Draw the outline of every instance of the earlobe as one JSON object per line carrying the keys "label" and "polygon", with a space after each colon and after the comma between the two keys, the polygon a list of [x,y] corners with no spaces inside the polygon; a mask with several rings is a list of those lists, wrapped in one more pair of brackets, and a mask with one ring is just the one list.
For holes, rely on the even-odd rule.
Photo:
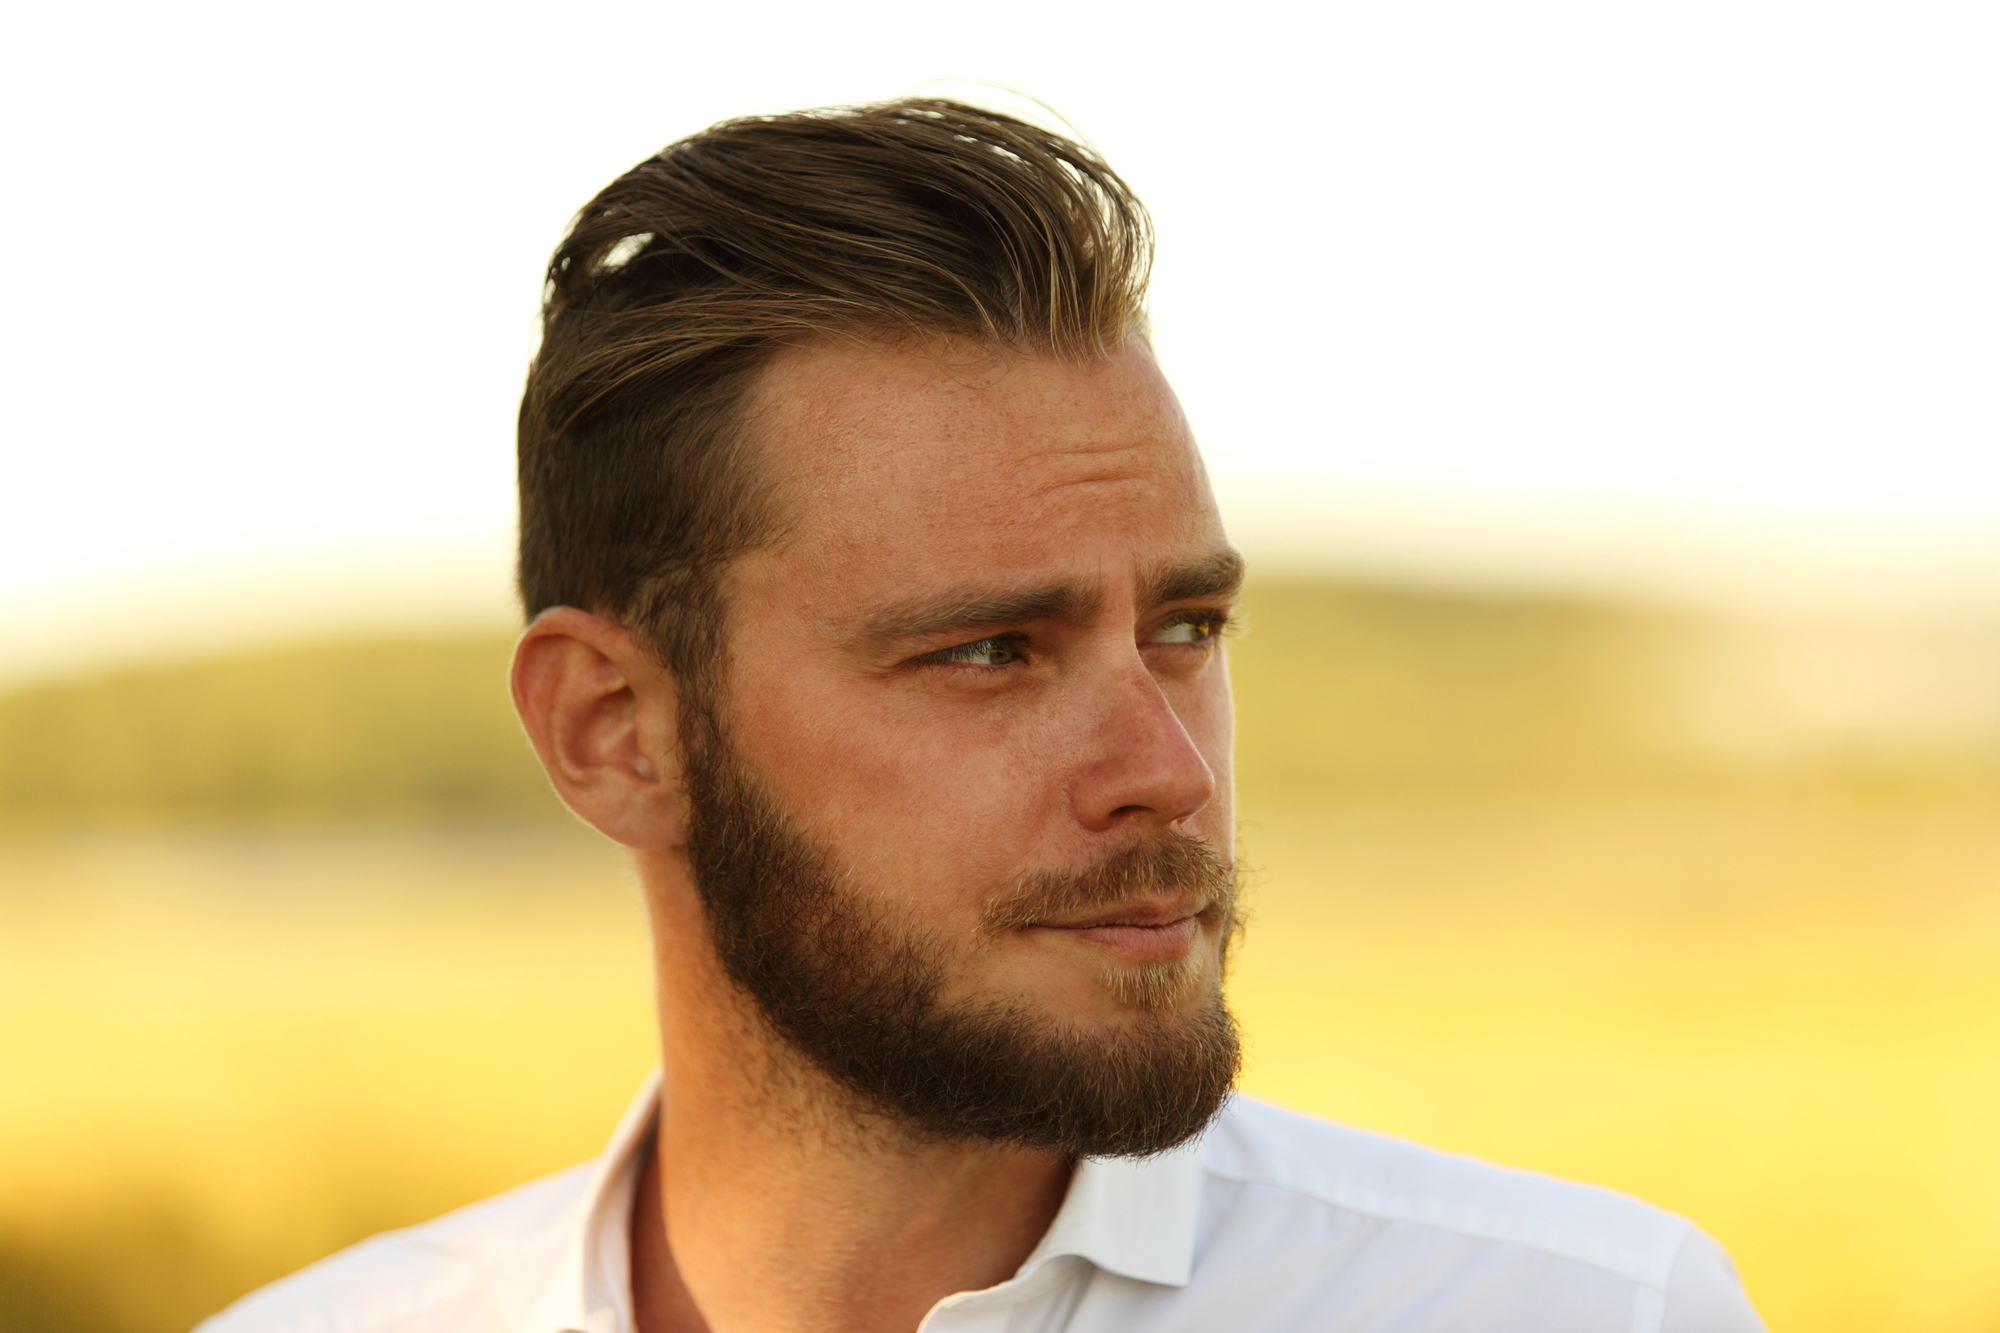
{"label": "earlobe", "polygon": [[677,763],[677,710],[672,680],[623,627],[577,608],[557,607],[544,612],[524,632],[516,648],[510,683],[518,715],[558,795],[577,815],[613,839],[633,848],[662,850],[680,846],[685,839],[680,776]]}

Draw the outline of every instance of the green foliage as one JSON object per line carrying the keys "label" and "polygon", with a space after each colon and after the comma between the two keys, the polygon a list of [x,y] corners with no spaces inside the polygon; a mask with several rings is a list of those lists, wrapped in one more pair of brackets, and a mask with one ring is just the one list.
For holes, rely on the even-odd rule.
{"label": "green foliage", "polygon": [[78,1222],[67,1218],[38,1236],[0,1230],[0,1333],[177,1333],[217,1310],[255,1282],[254,1269],[205,1237],[186,1211],[169,1200],[144,1198]]}
{"label": "green foliage", "polygon": [[1635,721],[1650,648],[1661,627],[1634,612],[1581,600],[1376,587],[1321,580],[1255,583],[1245,597],[1246,634],[1232,646],[1231,665],[1238,707],[1239,786],[1249,803],[1311,799],[1355,789],[1483,786],[1611,777],[1646,766],[1653,757]]}
{"label": "green foliage", "polygon": [[376,639],[253,653],[197,663],[130,670],[31,687],[0,699],[0,809],[12,822],[351,821],[553,817],[560,811],[512,714],[505,683],[511,635],[481,634],[447,638]]}

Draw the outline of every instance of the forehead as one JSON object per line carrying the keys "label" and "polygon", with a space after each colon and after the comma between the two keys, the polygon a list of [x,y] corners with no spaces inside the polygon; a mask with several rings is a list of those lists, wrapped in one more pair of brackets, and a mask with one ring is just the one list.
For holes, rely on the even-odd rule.
{"label": "forehead", "polygon": [[1221,528],[1186,420],[1149,350],[1136,342],[1090,363],[958,342],[900,348],[823,343],[785,350],[761,375],[749,403],[752,429],[784,519],[784,537],[773,554],[809,560],[814,576],[832,573],[865,583],[878,576],[936,582],[1037,573],[1099,571],[1205,554],[1223,545]]}

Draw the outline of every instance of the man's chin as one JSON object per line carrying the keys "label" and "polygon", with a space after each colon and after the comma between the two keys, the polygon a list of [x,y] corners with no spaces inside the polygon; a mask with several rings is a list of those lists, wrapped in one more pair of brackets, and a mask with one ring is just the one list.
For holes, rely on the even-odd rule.
{"label": "man's chin", "polygon": [[[1143,1156],[1173,1149],[1199,1133],[1220,1109],[1240,1067],[1238,1029],[1217,988],[1126,978],[1121,985],[1137,997],[1110,997],[1097,1021],[1079,1021],[1073,1014],[1037,1024],[1017,1014],[1009,1050],[999,1061],[996,1084],[1012,1087],[1018,1119],[1008,1125],[992,1122],[982,1136],[1083,1156]],[[1002,1097],[993,1104],[997,1111],[1011,1099]],[[1162,989],[1176,991],[1170,1004]]]}

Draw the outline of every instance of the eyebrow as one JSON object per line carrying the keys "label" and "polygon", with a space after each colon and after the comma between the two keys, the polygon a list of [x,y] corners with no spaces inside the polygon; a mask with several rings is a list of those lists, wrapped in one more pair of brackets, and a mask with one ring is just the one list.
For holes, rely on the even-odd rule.
{"label": "eyebrow", "polygon": [[882,643],[994,628],[1043,619],[1086,619],[1096,608],[1096,596],[1072,586],[1059,585],[1017,592],[959,594],[893,608],[872,619],[863,636],[871,642]]}
{"label": "eyebrow", "polygon": [[[973,633],[1045,619],[1086,620],[1097,610],[1100,600],[1098,593],[1072,585],[1055,585],[1020,591],[960,593],[892,607],[871,619],[863,633],[864,641],[880,644],[958,633]],[[1149,607],[1172,601],[1235,594],[1242,581],[1244,560],[1234,549],[1226,548],[1206,556],[1156,569],[1142,582],[1141,603]]]}
{"label": "eyebrow", "polygon": [[1149,607],[1173,601],[1234,595],[1239,591],[1244,577],[1245,562],[1240,553],[1233,548],[1225,547],[1206,556],[1157,569],[1142,585],[1141,603]]}

